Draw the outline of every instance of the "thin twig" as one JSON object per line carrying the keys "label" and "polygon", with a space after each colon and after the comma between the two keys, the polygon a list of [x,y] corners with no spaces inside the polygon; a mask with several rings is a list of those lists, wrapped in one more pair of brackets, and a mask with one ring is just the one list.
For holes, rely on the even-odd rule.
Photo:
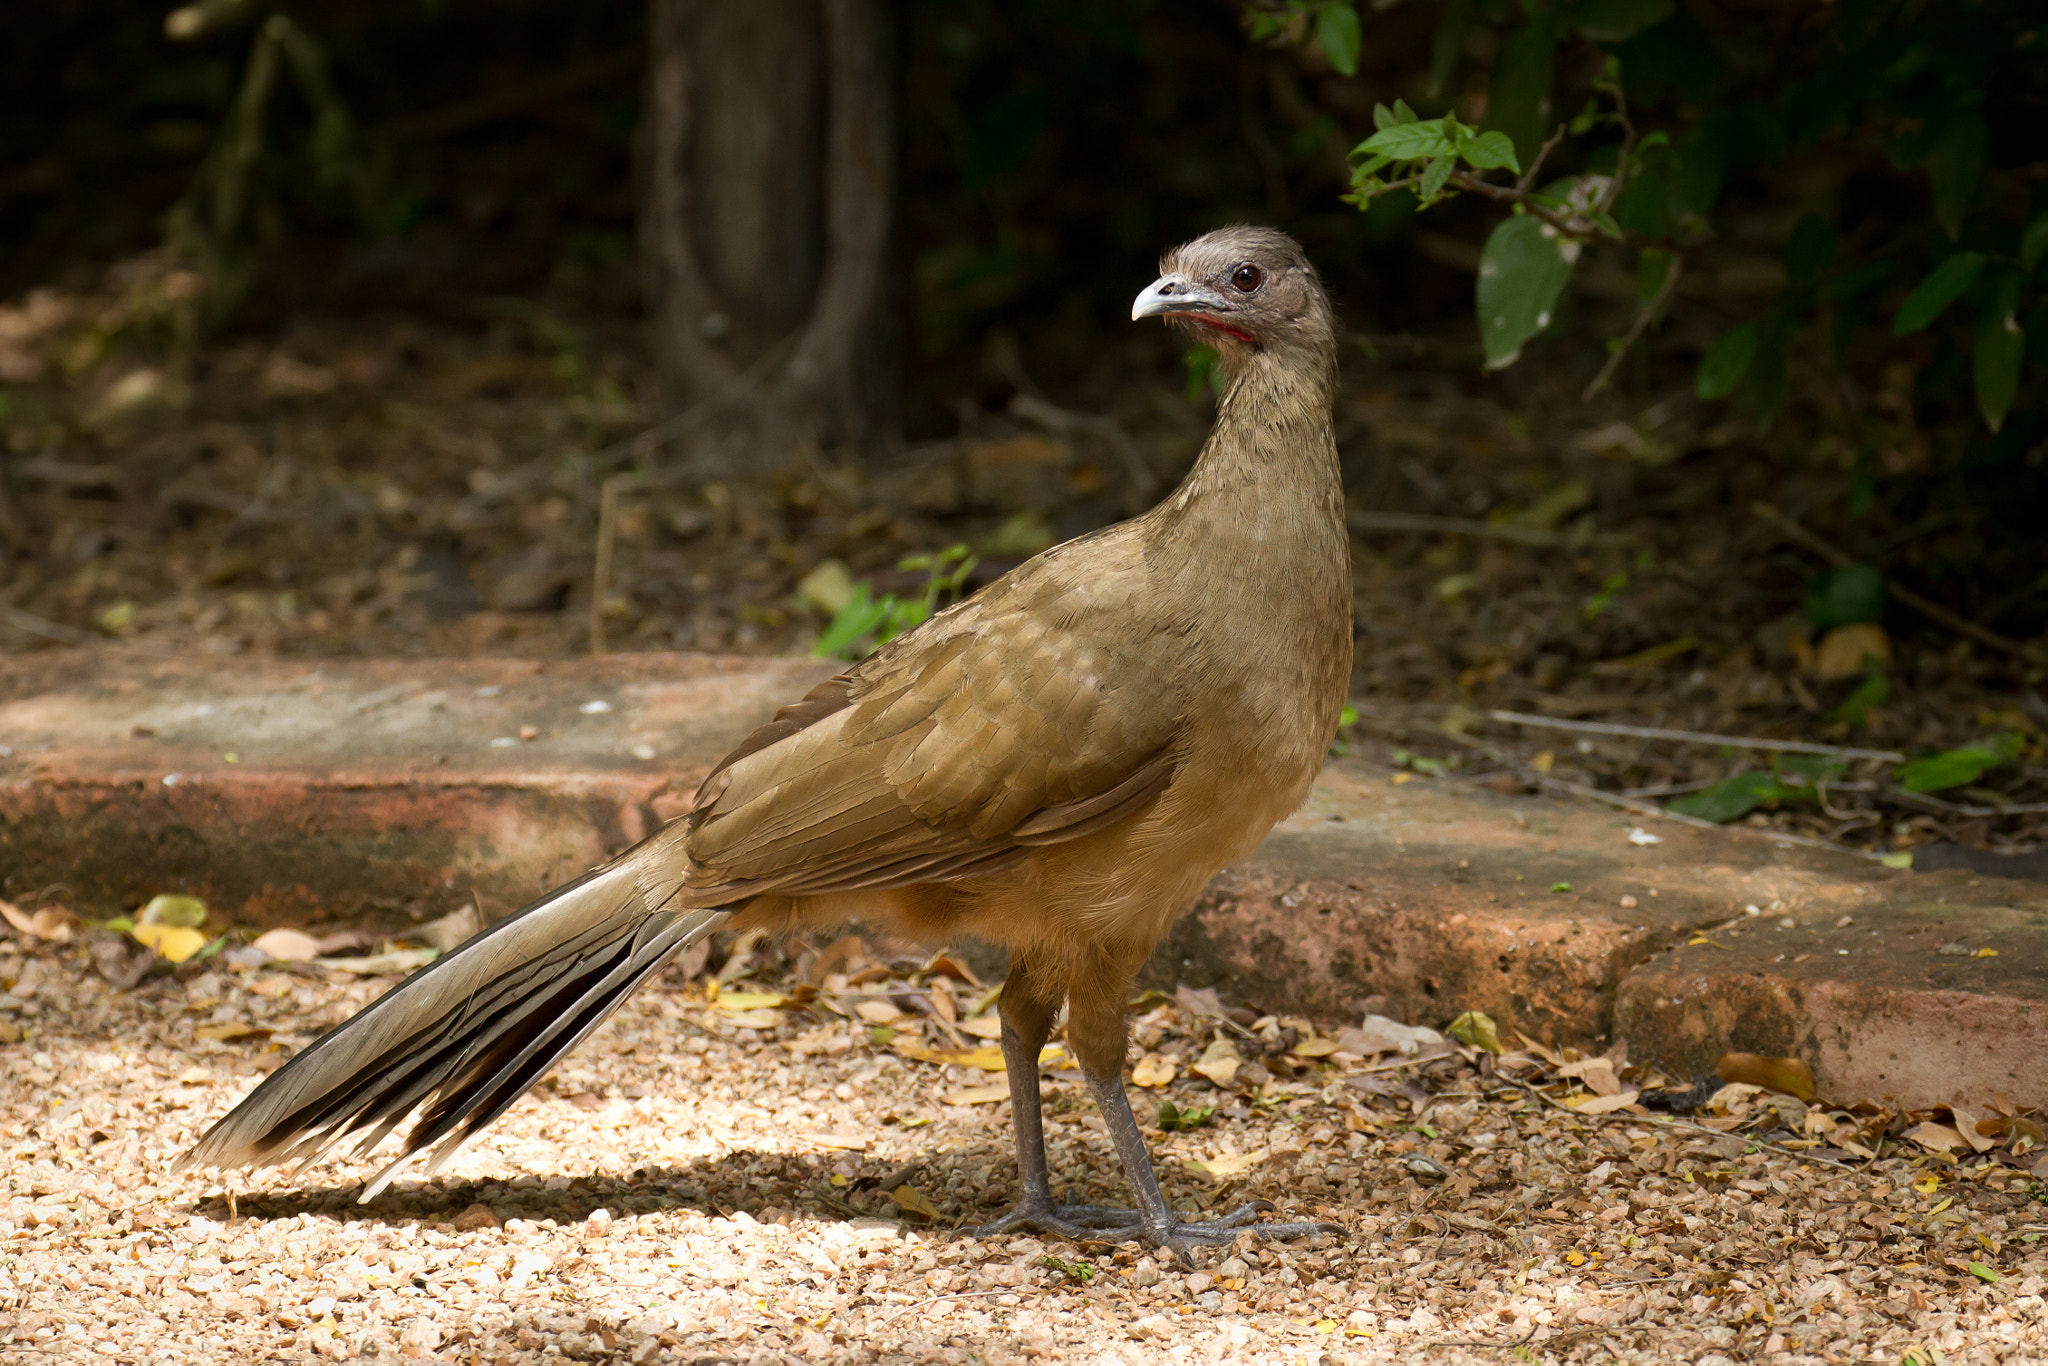
{"label": "thin twig", "polygon": [[1890,799],[1901,804],[1943,814],[1972,818],[2011,815],[2027,815],[2048,813],[2048,803],[2017,803],[2000,806],[1967,806],[1942,800],[1925,793],[1913,792],[1903,788],[1891,787],[1885,793]]}
{"label": "thin twig", "polygon": [[1575,721],[1500,710],[1491,710],[1486,713],[1489,719],[1528,727],[1770,751],[1804,753],[1852,759],[1865,759],[1896,763],[1905,763],[1906,756],[1900,752],[1827,745],[1814,742],[1738,736],[1605,722]]}
{"label": "thin twig", "polygon": [[1515,189],[1524,193],[1528,192],[1533,185],[1543,165],[1553,150],[1560,144],[1567,134],[1569,125],[1560,123],[1549,138],[1541,145],[1537,154],[1526,171],[1516,180]]}
{"label": "thin twig", "polygon": [[[2031,645],[2009,638],[1965,618],[1921,595],[1887,574],[1883,581],[1890,595],[1922,615],[1965,637],[1994,649],[2037,664],[2048,664],[2048,658]],[[1757,500],[1750,505],[1753,514],[1772,525],[1789,538],[1841,568],[1858,563],[1849,553],[1811,531],[1771,504]]]}
{"label": "thin twig", "polygon": [[1454,1347],[1505,1350],[1512,1350],[1526,1345],[1533,1341],[1539,1326],[1532,1326],[1528,1333],[1516,1340],[1503,1342],[1449,1339],[1435,1340],[1422,1344],[1424,1350],[1442,1347]]}
{"label": "thin twig", "polygon": [[618,517],[619,496],[625,487],[636,482],[632,474],[616,474],[606,478],[601,486],[600,511],[593,575],[589,627],[591,654],[602,655],[607,650],[603,620],[610,589],[610,580]]}
{"label": "thin twig", "polygon": [[12,605],[0,604],[0,621],[22,631],[64,644],[81,645],[93,643],[98,639],[94,635],[44,618]]}
{"label": "thin twig", "polygon": [[906,1306],[882,1322],[885,1327],[904,1315],[921,1308],[945,1301],[997,1295],[1017,1292],[1015,1287],[1001,1287],[1003,1288],[948,1293],[932,1297]]}
{"label": "thin twig", "polygon": [[1497,1069],[1494,1075],[1506,1083],[1519,1088],[1566,1114],[1589,1120],[1618,1120],[1654,1126],[1695,1131],[1714,1137],[1737,1137],[1746,1142],[1795,1160],[1811,1162],[1846,1171],[1858,1171],[1856,1167],[1799,1150],[1786,1148],[1778,1144],[1752,1136],[1735,1134],[1691,1121],[1654,1115],[1648,1116],[1613,1112],[1591,1115],[1564,1104],[1535,1085]]}
{"label": "thin twig", "polygon": [[1598,533],[1588,537],[1534,527],[1436,515],[1393,512],[1355,511],[1348,514],[1348,524],[1353,531],[1401,534],[1450,534],[1500,540],[1536,548],[1578,549],[1587,546],[1606,546],[1632,544],[1635,538],[1622,533]]}
{"label": "thin twig", "polygon": [[1604,389],[1623,360],[1651,323],[1670,300],[1682,269],[1682,256],[1674,252],[1670,257],[1664,281],[1650,301],[1642,307],[1629,330],[1614,349],[1601,369],[1582,394],[1582,402],[1590,401]]}

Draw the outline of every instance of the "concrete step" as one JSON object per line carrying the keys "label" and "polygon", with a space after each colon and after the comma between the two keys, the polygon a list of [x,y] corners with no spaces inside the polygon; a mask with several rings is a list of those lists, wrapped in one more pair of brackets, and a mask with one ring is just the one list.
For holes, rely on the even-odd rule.
{"label": "concrete step", "polygon": [[[1226,998],[1333,1018],[1373,1009],[1435,1024],[1469,1008],[1554,1045],[1628,1037],[1632,1054],[1688,1076],[1728,1049],[1806,1057],[1831,1097],[1892,1096],[1914,1105],[2007,1092],[2017,1101],[2048,1099],[2048,1029],[2042,1029],[2048,888],[1951,872],[1915,875],[1743,830],[1706,830],[1543,798],[1516,798],[1339,760],[1324,773],[1308,802],[1245,863],[1222,874],[1154,956],[1150,981],[1218,986]],[[501,914],[634,842],[677,811],[727,747],[830,670],[816,661],[652,654],[574,661],[170,661],[113,649],[46,653],[0,663],[0,894],[21,901],[53,887],[84,914],[111,914],[171,889],[203,897],[222,921],[258,926],[439,915],[476,895]],[[1999,953],[1970,960],[1932,952],[1942,935]]]}

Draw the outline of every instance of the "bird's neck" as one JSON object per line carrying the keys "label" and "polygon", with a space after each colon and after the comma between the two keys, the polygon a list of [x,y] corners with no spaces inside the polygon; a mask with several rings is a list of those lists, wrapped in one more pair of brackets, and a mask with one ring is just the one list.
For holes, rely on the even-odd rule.
{"label": "bird's neck", "polygon": [[1320,347],[1283,351],[1257,351],[1244,358],[1222,392],[1212,433],[1179,490],[1168,501],[1190,510],[1200,502],[1237,503],[1249,496],[1252,504],[1284,517],[1299,515],[1299,498],[1320,504],[1333,498],[1341,505],[1341,480],[1332,429],[1335,369],[1332,357]]}

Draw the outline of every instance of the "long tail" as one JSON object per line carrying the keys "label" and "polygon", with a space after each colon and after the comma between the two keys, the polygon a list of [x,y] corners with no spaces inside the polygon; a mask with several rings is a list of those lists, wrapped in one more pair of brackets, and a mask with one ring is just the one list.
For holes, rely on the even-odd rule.
{"label": "long tail", "polygon": [[659,856],[659,842],[650,842],[535,903],[427,966],[298,1053],[209,1131],[176,1165],[184,1168],[258,1166],[312,1158],[367,1130],[357,1153],[367,1153],[417,1109],[403,1153],[370,1183],[361,1198],[369,1201],[419,1153],[432,1150],[423,1174],[430,1174],[505,1110],[617,1008],[670,954],[704,937],[733,914],[729,909],[649,909],[649,903],[675,905],[648,887],[676,881],[643,864]]}

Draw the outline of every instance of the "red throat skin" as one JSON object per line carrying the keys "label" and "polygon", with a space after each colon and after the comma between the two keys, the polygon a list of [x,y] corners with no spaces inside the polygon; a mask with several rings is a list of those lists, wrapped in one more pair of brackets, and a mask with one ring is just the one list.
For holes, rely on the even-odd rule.
{"label": "red throat skin", "polygon": [[1191,312],[1170,315],[1179,318],[1183,318],[1224,334],[1248,345],[1256,345],[1256,339],[1252,334],[1207,315]]}

